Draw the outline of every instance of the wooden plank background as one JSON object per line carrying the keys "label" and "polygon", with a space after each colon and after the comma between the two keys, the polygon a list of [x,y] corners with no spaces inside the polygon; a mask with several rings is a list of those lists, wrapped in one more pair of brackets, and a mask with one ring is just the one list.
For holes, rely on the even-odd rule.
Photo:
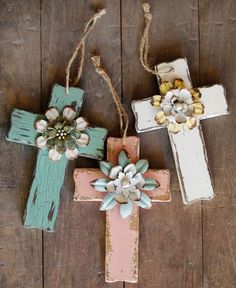
{"label": "wooden plank background", "polygon": [[151,47],[150,63],[154,64],[184,56],[188,58],[192,78],[195,86],[222,82],[226,86],[231,115],[207,120],[202,123],[216,195],[212,201],[186,206],[182,202],[169,141],[166,131],[157,131],[141,134],[141,156],[151,159],[151,168],[170,168],[173,202],[155,205],[150,211],[141,211],[140,222],[140,245],[139,284],[116,283],[104,284],[104,242],[105,214],[98,211],[99,203],[72,203],[73,187],[72,174],[74,167],[97,167],[97,161],[80,158],[70,164],[61,198],[60,210],[55,234],[22,228],[22,217],[30,186],[36,153],[34,148],[5,142],[5,138],[9,125],[9,116],[13,107],[36,112],[46,109],[51,86],[55,83],[65,84],[65,66],[83,30],[86,21],[93,13],[92,7],[106,7],[108,13],[98,23],[87,42],[86,61],[80,87],[86,91],[82,114],[88,116],[90,122],[108,128],[110,136],[119,136],[118,120],[114,105],[106,85],[95,72],[87,53],[98,52],[129,112],[131,123],[129,134],[134,134],[134,119],[130,107],[130,101],[151,96],[157,92],[156,78],[143,70],[138,57],[138,46],[143,24],[141,1],[131,0],[67,0],[0,0],[0,127],[1,131],[0,160],[0,288],[98,288],[102,287],[125,288],[137,287],[142,288],[236,288],[236,161],[235,157],[236,127],[236,55],[236,2],[232,0],[150,0],[153,17],[150,34]]}

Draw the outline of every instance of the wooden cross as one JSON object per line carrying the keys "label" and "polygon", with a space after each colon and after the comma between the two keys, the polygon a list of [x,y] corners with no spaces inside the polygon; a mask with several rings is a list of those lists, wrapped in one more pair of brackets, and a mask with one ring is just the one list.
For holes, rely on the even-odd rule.
{"label": "wooden cross", "polygon": [[[173,153],[178,176],[183,200],[185,204],[189,204],[198,200],[204,200],[211,199],[214,195],[213,187],[211,182],[206,150],[204,140],[200,123],[198,122],[196,128],[190,129],[184,128],[175,134],[169,132],[169,136]],[[225,90],[223,86],[219,84],[207,87],[198,88],[201,94],[201,99],[200,99],[204,106],[204,112],[199,119],[201,120],[230,113],[229,112],[225,96]],[[158,125],[155,119],[155,117],[158,111],[158,108],[152,106],[150,102],[150,98],[132,102],[132,107],[136,120],[136,128],[137,132],[144,132],[162,128],[163,126]],[[167,81],[173,83],[174,80],[178,78],[183,80],[187,89],[193,88],[192,87],[188,65],[186,59],[178,59],[172,62],[159,64],[155,68],[159,76],[158,79],[159,86],[162,82]]]}
{"label": "wooden cross", "polygon": [[[111,210],[106,211],[106,228],[105,261],[105,276],[106,282],[110,282],[123,281],[135,283],[138,279],[138,253],[139,231],[139,206],[134,204],[132,213],[128,218],[124,219],[121,218],[119,210],[119,205],[117,205]],[[77,201],[102,201],[104,197],[104,192],[98,192],[89,184],[94,180],[100,178],[104,178],[104,174],[99,169],[79,169],[74,170],[75,189],[74,200]],[[109,138],[107,145],[107,160],[113,164],[118,163],[118,155],[123,148],[129,155],[132,162],[136,162],[139,158],[139,146],[140,140],[136,137],[127,137],[124,146],[122,144],[123,139],[119,138]],[[150,177],[155,179],[161,184],[156,190],[150,191],[145,191],[153,202],[168,202],[171,200],[171,196],[169,186],[170,175],[168,170],[159,170],[149,169],[144,175],[144,177]]]}
{"label": "wooden cross", "polygon": [[[34,178],[31,188],[24,217],[24,226],[30,228],[37,228],[52,232],[54,228],[58,212],[60,193],[64,180],[66,167],[68,162],[64,154],[60,160],[61,161],[54,162],[48,158],[48,149],[38,151],[37,161]],[[8,135],[7,140],[10,141],[33,146],[36,146],[36,140],[38,133],[35,128],[35,123],[38,119],[42,119],[43,115],[35,114],[21,110],[14,109],[11,116],[11,128]],[[72,106],[79,114],[83,100],[83,90],[76,88],[69,88],[69,95],[65,95],[65,87],[55,84],[52,91],[52,96],[48,107],[55,107],[60,113],[65,106]],[[85,157],[97,159],[102,159],[103,157],[104,142],[107,134],[107,130],[102,128],[93,128],[89,127],[85,130],[90,139],[89,145],[85,147],[79,147],[79,155]]]}

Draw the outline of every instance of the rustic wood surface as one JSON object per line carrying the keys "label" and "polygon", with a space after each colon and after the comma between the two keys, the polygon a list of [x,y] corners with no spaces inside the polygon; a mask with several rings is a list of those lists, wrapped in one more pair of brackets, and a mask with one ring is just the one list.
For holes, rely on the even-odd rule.
{"label": "rustic wood surface", "polygon": [[15,107],[37,113],[47,107],[50,90],[55,81],[64,86],[64,68],[83,30],[86,20],[93,14],[92,7],[106,7],[108,13],[98,23],[88,39],[84,72],[80,85],[86,92],[82,115],[89,115],[89,122],[109,129],[109,136],[119,136],[118,119],[112,99],[105,83],[95,72],[87,54],[95,51],[101,54],[102,60],[109,73],[129,112],[131,123],[129,134],[134,134],[134,118],[130,106],[131,100],[147,98],[156,93],[158,88],[155,77],[144,71],[138,58],[138,46],[143,24],[141,1],[129,0],[67,0],[24,0],[20,1],[0,0],[0,123],[1,127],[0,160],[0,288],[103,288],[107,287],[122,288],[190,288],[236,288],[236,163],[235,159],[236,125],[236,63],[236,2],[231,0],[150,0],[152,11],[150,63],[155,64],[187,56],[194,87],[223,82],[225,86],[231,114],[202,122],[216,196],[213,200],[188,206],[183,206],[167,132],[163,130],[141,134],[141,158],[149,158],[152,168],[169,168],[171,172],[172,202],[155,205],[150,211],[140,210],[140,235],[139,284],[104,283],[104,251],[105,213],[97,213],[99,203],[72,202],[74,186],[72,176],[74,167],[98,167],[96,160],[80,159],[70,164],[61,199],[55,234],[22,228],[22,217],[27,198],[36,157],[36,149],[18,144],[6,143],[5,138],[9,125],[11,110]]}

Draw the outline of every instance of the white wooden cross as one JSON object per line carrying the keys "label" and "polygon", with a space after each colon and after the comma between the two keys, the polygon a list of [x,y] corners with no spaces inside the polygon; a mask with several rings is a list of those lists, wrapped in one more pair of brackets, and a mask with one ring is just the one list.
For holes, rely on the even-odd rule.
{"label": "white wooden cross", "polygon": [[[175,163],[180,185],[183,200],[185,204],[189,204],[199,200],[206,200],[214,197],[214,193],[210,176],[209,168],[205,144],[200,123],[197,121],[196,127],[192,129],[189,129],[185,127],[175,134],[168,132],[174,157]],[[229,113],[225,95],[225,90],[223,86],[219,84],[206,87],[198,88],[201,94],[201,101],[204,106],[204,112],[199,119],[200,120],[206,119],[217,116],[224,115]],[[151,105],[151,98],[145,98],[147,99],[132,102],[132,107],[136,120],[136,129],[139,133],[153,130],[163,128],[163,126],[157,124],[155,117],[158,112],[162,108],[157,108]],[[159,85],[165,81],[173,82],[176,79],[183,79],[187,89],[193,88],[192,87],[189,70],[186,58],[181,58],[172,62],[159,64],[155,68],[158,75],[158,83]]]}

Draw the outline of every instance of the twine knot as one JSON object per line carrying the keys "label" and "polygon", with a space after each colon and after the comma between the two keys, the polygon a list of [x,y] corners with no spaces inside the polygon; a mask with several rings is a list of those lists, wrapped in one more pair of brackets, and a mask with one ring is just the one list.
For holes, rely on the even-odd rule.
{"label": "twine knot", "polygon": [[149,20],[153,19],[152,18],[152,16],[150,12],[150,4],[149,3],[145,3],[142,5],[144,13],[144,17]]}
{"label": "twine knot", "polygon": [[106,14],[106,9],[102,9],[98,11],[95,15],[97,19],[99,19],[104,15]]}

